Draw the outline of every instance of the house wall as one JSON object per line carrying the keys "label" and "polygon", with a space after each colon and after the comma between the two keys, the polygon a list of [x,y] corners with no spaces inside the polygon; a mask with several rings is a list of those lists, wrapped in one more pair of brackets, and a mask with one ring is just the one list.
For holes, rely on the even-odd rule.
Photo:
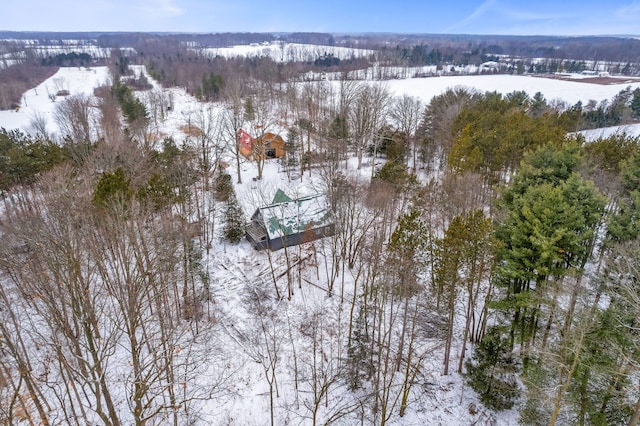
{"label": "house wall", "polygon": [[246,237],[249,242],[251,243],[255,250],[259,251],[268,249],[269,247],[269,241],[267,240],[261,241],[257,241],[250,236],[248,234]]}
{"label": "house wall", "polygon": [[335,232],[335,226],[332,224],[326,226],[310,230],[309,232],[303,232],[279,238],[272,239],[268,241],[268,248],[273,251],[279,250],[285,247],[297,246],[306,242],[314,241],[327,236],[333,235]]}

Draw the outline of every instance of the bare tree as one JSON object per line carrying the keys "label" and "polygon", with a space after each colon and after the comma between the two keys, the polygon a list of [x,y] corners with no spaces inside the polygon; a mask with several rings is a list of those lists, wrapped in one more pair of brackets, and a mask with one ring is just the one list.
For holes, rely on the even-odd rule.
{"label": "bare tree", "polygon": [[98,106],[100,110],[100,117],[99,124],[103,134],[106,144],[112,147],[121,144],[124,140],[124,136],[121,121],[118,101],[108,88],[104,87],[99,91],[104,94],[99,99]]}
{"label": "bare tree", "polygon": [[[25,342],[28,336],[20,323],[19,318],[24,311],[24,306],[19,299],[11,297],[8,293],[11,289],[8,284],[3,284],[0,288],[0,311],[3,315],[0,319],[0,337],[2,352],[0,356],[0,416],[0,422],[4,424],[11,424],[17,419],[23,419],[31,423],[36,423],[32,410],[30,402],[32,402],[42,425],[50,425],[48,413],[52,408],[44,396],[30,357],[30,353]],[[1,253],[2,259],[1,263],[10,258],[10,252],[19,251],[19,247],[5,246],[6,252]],[[26,389],[27,395],[24,394],[23,385]]]}
{"label": "bare tree", "polygon": [[142,425],[157,416],[172,413],[175,424],[180,424],[175,410],[186,397],[179,384],[180,365],[184,360],[175,349],[179,347],[188,347],[189,343],[185,339],[190,329],[180,322],[179,304],[175,302],[175,284],[178,280],[182,244],[181,231],[173,222],[157,221],[155,225],[158,232],[150,233],[146,231],[146,215],[133,203],[127,207],[127,221],[110,215],[100,218],[104,231],[95,235],[96,240],[91,246],[95,253],[99,275],[107,290],[115,299],[116,305],[111,319],[122,335],[131,369],[127,378],[128,393],[132,404],[130,410],[136,425]]}
{"label": "bare tree", "polygon": [[222,113],[222,136],[235,161],[237,180],[238,184],[242,183],[241,165],[242,157],[239,144],[238,136],[240,131],[245,124],[245,115],[240,90],[232,91],[229,89],[224,111]]}
{"label": "bare tree", "polygon": [[266,140],[265,135],[272,129],[276,122],[275,110],[272,99],[268,97],[268,92],[261,92],[253,101],[253,106],[254,116],[251,123],[256,135],[252,141],[251,154],[253,160],[256,164],[258,173],[257,178],[258,180],[262,179],[263,170],[266,159]]}
{"label": "bare tree", "polygon": [[201,184],[194,187],[192,193],[194,197],[197,219],[202,228],[201,233],[207,253],[210,249],[215,232],[215,198],[210,196],[212,179],[218,171],[221,165],[221,156],[224,148],[223,135],[223,116],[220,110],[209,103],[189,113],[190,134],[195,138],[195,148],[199,158],[198,166],[201,178]]}
{"label": "bare tree", "polygon": [[[3,283],[3,288],[12,292],[31,314],[20,319],[20,327],[4,321],[0,334],[21,330],[21,339],[28,342],[23,351],[18,340],[11,338],[13,364],[24,364],[24,373],[11,380],[15,389],[29,389],[43,423],[55,418],[67,424],[102,423],[106,425],[163,423],[186,424],[197,418],[203,399],[212,397],[229,373],[218,365],[211,349],[201,350],[197,339],[212,341],[213,327],[198,327],[196,310],[187,321],[182,314],[186,301],[182,300],[179,287],[183,273],[184,241],[192,237],[192,230],[186,223],[173,215],[172,209],[159,209],[125,190],[96,203],[92,174],[110,161],[105,154],[103,158],[89,160],[86,174],[83,170],[66,168],[49,173],[33,191],[5,199],[1,232],[7,247],[0,250],[0,263],[11,279]],[[189,287],[193,303],[206,303],[204,289]],[[114,153],[113,157],[132,159],[131,167],[139,167],[136,152]],[[128,185],[137,185],[144,180],[143,167],[132,173]],[[40,351],[36,361],[25,356],[36,348]],[[0,373],[11,363],[0,357]],[[115,389],[124,390],[126,398],[116,398]],[[20,392],[14,391],[15,405],[20,403]],[[39,390],[46,385],[46,394]]]}
{"label": "bare tree", "polygon": [[93,142],[97,137],[97,130],[98,116],[92,99],[85,95],[76,95],[67,97],[61,102],[56,104],[54,112],[54,118],[60,130],[62,138],[69,138],[74,144],[83,144]]}
{"label": "bare tree", "polygon": [[155,128],[157,129],[161,123],[165,121],[166,115],[171,110],[171,101],[170,94],[163,90],[159,89],[154,89],[143,93],[144,93],[145,104],[150,117],[149,117]]}
{"label": "bare tree", "polygon": [[321,127],[321,123],[325,109],[328,103],[329,88],[325,81],[313,81],[303,83],[300,94],[298,114],[296,122],[298,126],[306,137],[306,147],[304,141],[301,145],[303,162],[303,169],[305,162],[311,174],[311,158],[312,152],[311,135]]}
{"label": "bare tree", "polygon": [[45,140],[49,139],[49,134],[47,130],[47,126],[48,122],[47,118],[42,112],[36,111],[33,115],[30,120],[28,131],[35,137],[42,140]]}
{"label": "bare tree", "polygon": [[302,321],[300,331],[303,337],[299,343],[303,348],[299,363],[301,372],[301,391],[303,403],[309,412],[313,425],[333,423],[350,415],[360,406],[361,402],[359,397],[348,390],[348,384],[344,379],[347,372],[347,368],[342,351],[345,343],[344,336],[346,325],[345,318],[341,317],[341,308],[333,309],[328,306],[316,306]]}
{"label": "bare tree", "polygon": [[275,426],[275,400],[279,395],[277,376],[277,370],[281,359],[280,356],[285,334],[284,325],[280,317],[279,312],[281,301],[274,298],[271,292],[266,286],[257,284],[252,287],[247,297],[247,302],[255,318],[255,326],[245,330],[238,330],[240,341],[244,343],[244,348],[250,358],[261,365],[269,388],[270,425]]}
{"label": "bare tree", "polygon": [[83,226],[88,219],[84,214],[87,206],[76,200],[72,204],[73,194],[59,195],[56,185],[63,185],[61,189],[68,189],[69,182],[64,177],[59,181],[55,181],[43,198],[34,193],[11,208],[11,227],[5,235],[15,245],[26,247],[25,254],[17,253],[3,258],[13,281],[25,300],[31,300],[30,306],[41,318],[47,318],[46,329],[31,330],[40,336],[58,367],[56,386],[51,390],[59,401],[60,415],[72,423],[84,420],[91,421],[96,414],[106,425],[120,425],[112,392],[112,386],[105,375],[108,354],[112,353],[119,335],[113,328],[102,322],[112,306],[96,292],[96,271],[85,252],[86,233],[90,228]]}
{"label": "bare tree", "polygon": [[422,102],[417,98],[406,95],[395,99],[392,105],[390,114],[396,128],[406,135],[412,148],[413,170],[415,173],[417,166],[417,158],[416,133],[419,127],[423,110]]}
{"label": "bare tree", "polygon": [[356,151],[356,155],[358,159],[358,169],[362,168],[362,162],[363,156],[370,144],[372,143],[374,159],[377,154],[377,142],[374,137],[375,133],[379,128],[385,122],[388,110],[388,104],[390,97],[387,86],[383,83],[378,82],[370,84],[362,84],[359,89],[349,116],[352,138]]}

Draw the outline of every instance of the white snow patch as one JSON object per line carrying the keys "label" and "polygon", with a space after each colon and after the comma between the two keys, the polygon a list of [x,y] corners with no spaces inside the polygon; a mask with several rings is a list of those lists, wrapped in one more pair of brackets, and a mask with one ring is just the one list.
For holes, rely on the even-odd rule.
{"label": "white snow patch", "polygon": [[56,102],[61,101],[64,97],[55,95],[60,90],[68,90],[70,95],[77,95],[81,94],[92,96],[95,88],[109,83],[110,75],[107,67],[92,67],[88,68],[72,67],[62,67],[55,74],[36,87],[25,92],[22,97],[19,110],[8,110],[0,111],[0,128],[11,129],[19,129],[27,133],[32,120],[37,113],[45,116],[47,120],[47,131],[54,136],[60,131],[53,118]]}

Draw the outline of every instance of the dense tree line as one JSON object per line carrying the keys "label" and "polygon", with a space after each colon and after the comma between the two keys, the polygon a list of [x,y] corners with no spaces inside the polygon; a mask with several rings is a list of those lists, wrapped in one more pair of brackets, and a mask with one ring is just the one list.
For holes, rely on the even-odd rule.
{"label": "dense tree line", "polygon": [[70,52],[72,53],[63,53],[53,56],[49,56],[41,60],[42,66],[55,66],[59,67],[63,66],[67,67],[72,66],[87,66],[91,64],[93,59],[90,54],[84,53]]}
{"label": "dense tree line", "polygon": [[111,89],[113,94],[121,106],[123,115],[129,124],[141,121],[148,120],[146,107],[138,98],[134,96],[128,84],[126,84],[118,80],[113,85]]}

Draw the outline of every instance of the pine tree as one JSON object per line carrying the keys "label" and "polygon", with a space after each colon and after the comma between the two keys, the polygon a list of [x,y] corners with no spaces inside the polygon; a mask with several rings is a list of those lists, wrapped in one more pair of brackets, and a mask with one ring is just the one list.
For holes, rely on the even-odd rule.
{"label": "pine tree", "polygon": [[466,363],[468,383],[478,393],[483,404],[489,408],[497,410],[503,410],[511,408],[519,397],[519,389],[516,377],[519,367],[517,361],[510,352],[508,339],[502,336],[501,328],[495,326],[488,329],[487,333],[477,347],[472,359]]}
{"label": "pine tree", "polygon": [[285,158],[283,159],[288,178],[291,179],[294,174],[294,171],[300,168],[300,147],[301,143],[299,131],[294,127],[289,127],[287,135],[287,139],[285,142]]}
{"label": "pine tree", "polygon": [[229,198],[234,194],[234,190],[233,186],[231,182],[231,176],[227,173],[221,171],[217,173],[214,184],[214,196],[217,201],[225,202],[229,202]]}
{"label": "pine tree", "polygon": [[605,205],[604,198],[590,181],[586,181],[571,170],[579,164],[571,153],[571,148],[557,149],[553,147],[546,147],[528,156],[503,198],[507,211],[506,220],[497,228],[497,236],[503,245],[500,257],[500,266],[497,271],[499,282],[507,287],[506,301],[513,313],[512,345],[518,329],[519,341],[526,342],[535,336],[540,304],[555,304],[555,297],[548,301],[550,283],[572,273],[581,274],[594,242],[596,226],[600,223]]}
{"label": "pine tree", "polygon": [[122,168],[118,167],[114,172],[106,172],[102,174],[96,186],[93,196],[93,203],[98,206],[103,207],[108,207],[115,204],[121,204],[126,205],[133,195],[134,191],[131,187],[131,180]]}
{"label": "pine tree", "polygon": [[640,88],[637,88],[632,92],[633,96],[630,106],[633,114],[634,119],[640,119]]}
{"label": "pine tree", "polygon": [[373,367],[370,362],[371,357],[370,351],[370,347],[366,333],[365,320],[363,309],[359,308],[357,317],[354,323],[352,336],[347,349],[347,362],[348,366],[347,371],[347,377],[349,389],[353,391],[360,389],[364,381],[370,379],[373,373]]}
{"label": "pine tree", "polygon": [[230,242],[235,244],[241,240],[245,233],[245,223],[244,214],[236,198],[235,191],[229,195],[229,197],[226,206],[226,213],[225,211],[226,220],[224,230],[224,237]]}
{"label": "pine tree", "polygon": [[640,154],[637,153],[627,160],[622,162],[620,166],[622,186],[618,203],[618,210],[609,220],[608,232],[610,240],[617,242],[627,241],[635,239],[640,233],[640,189]]}
{"label": "pine tree", "polygon": [[255,119],[255,109],[253,103],[253,98],[249,97],[245,100],[244,105],[244,117],[246,121],[253,122]]}

